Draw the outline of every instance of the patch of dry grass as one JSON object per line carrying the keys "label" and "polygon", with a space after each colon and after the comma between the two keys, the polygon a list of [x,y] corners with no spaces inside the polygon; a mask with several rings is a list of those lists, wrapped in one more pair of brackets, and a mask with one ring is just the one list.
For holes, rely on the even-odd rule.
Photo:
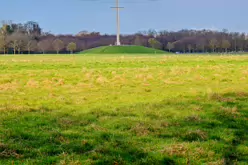
{"label": "patch of dry grass", "polygon": [[178,56],[145,56],[135,57],[101,56],[95,57],[77,56],[73,58],[69,56],[9,56],[0,57],[0,112],[0,164],[11,164],[12,160],[16,164],[142,164],[218,164],[241,162],[248,159],[244,153],[247,149],[246,144],[247,113],[248,81],[247,77],[248,63],[248,56]]}

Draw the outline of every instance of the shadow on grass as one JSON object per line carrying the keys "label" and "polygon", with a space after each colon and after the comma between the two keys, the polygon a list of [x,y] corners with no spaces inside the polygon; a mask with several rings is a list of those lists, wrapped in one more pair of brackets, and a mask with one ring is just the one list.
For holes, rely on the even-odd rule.
{"label": "shadow on grass", "polygon": [[[248,93],[228,93],[224,94],[214,94],[210,96],[210,100],[214,102],[209,108],[213,110],[209,113],[209,117],[206,119],[201,121],[199,117],[192,116],[186,119],[189,120],[179,122],[181,126],[197,126],[198,130],[194,131],[188,132],[182,135],[182,139],[186,141],[192,141],[213,140],[225,143],[226,148],[223,148],[223,154],[224,164],[230,165],[235,164],[238,162],[248,162],[248,156],[238,150],[239,145],[246,145],[248,139],[247,134],[248,136],[248,121],[247,123],[248,115],[248,110],[247,112],[248,104]],[[217,129],[228,130],[231,132],[233,137],[229,140],[220,139],[222,138],[213,132]],[[216,104],[221,106],[213,106],[215,102]],[[205,107],[203,103],[201,107]],[[204,129],[206,131],[200,131]],[[211,136],[208,135],[210,132]]]}
{"label": "shadow on grass", "polygon": [[[0,158],[11,161],[30,159],[41,164],[50,164],[57,163],[65,157],[71,157],[75,156],[82,161],[88,160],[92,164],[179,164],[178,157],[173,155],[158,153],[159,151],[152,152],[145,149],[144,144],[148,145],[151,149],[153,140],[162,139],[172,139],[184,142],[207,141],[214,140],[225,145],[221,150],[225,164],[233,164],[240,161],[243,162],[248,161],[247,155],[245,155],[238,150],[238,146],[247,143],[248,126],[247,119],[248,93],[228,93],[226,94],[213,94],[208,99],[204,98],[200,100],[190,99],[179,101],[164,101],[154,104],[138,104],[134,106],[117,108],[115,112],[104,112],[99,110],[74,116],[67,113],[58,113],[47,111],[40,113],[37,111],[24,113],[20,115],[5,117],[5,120],[1,122],[3,129],[0,128],[0,136],[2,140],[0,143]],[[127,112],[130,112],[130,117],[134,118],[138,117],[131,111],[140,110],[142,113],[150,115],[151,123],[143,121],[138,122],[138,118],[136,123],[130,123],[126,130],[122,132],[117,128],[112,130],[101,125],[100,118],[105,117],[110,117],[109,120],[121,117],[129,117]],[[174,121],[162,122],[159,127],[152,124],[152,122],[163,121],[164,116],[157,116],[145,110],[164,111],[169,107],[173,107],[182,111],[190,105],[195,105],[202,108],[194,110],[199,111],[199,115],[188,116]],[[218,134],[214,132],[217,130],[229,130],[233,133],[233,137],[229,140],[224,139]],[[148,137],[148,142],[142,141],[140,137]],[[190,163],[189,157],[185,156],[182,158]],[[123,125],[129,123],[128,119]]]}
{"label": "shadow on grass", "polygon": [[217,119],[222,122],[222,127],[224,128],[233,130],[233,139],[229,142],[228,143],[228,147],[223,154],[224,156],[225,164],[231,165],[236,163],[240,161],[244,162],[248,162],[248,155],[245,155],[239,151],[237,149],[239,145],[247,143],[248,137],[247,138],[248,132],[248,120],[247,122],[248,116],[247,106],[248,98],[248,93],[228,93],[226,94],[221,96],[220,94],[218,98],[222,98],[220,99],[216,99],[221,102],[222,102],[222,108],[214,113],[216,115],[216,119]]}

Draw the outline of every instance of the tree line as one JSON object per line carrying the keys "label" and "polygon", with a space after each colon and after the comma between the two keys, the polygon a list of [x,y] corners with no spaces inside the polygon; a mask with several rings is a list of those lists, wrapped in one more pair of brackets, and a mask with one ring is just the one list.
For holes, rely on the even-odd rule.
{"label": "tree line", "polygon": [[[71,53],[81,51],[99,46],[114,45],[116,39],[115,35],[101,34],[98,32],[92,32],[82,31],[74,35],[56,35],[47,32],[43,32],[41,26],[36,22],[30,21],[24,24],[18,23],[13,23],[10,21],[3,21],[0,30],[0,54],[17,54],[46,53]],[[155,48],[171,52],[192,53],[218,52],[222,53],[233,52],[242,52],[248,50],[248,39],[246,33],[234,32],[229,32],[225,29],[221,31],[205,30],[192,30],[185,29],[178,31],[160,31],[150,30],[139,32],[135,34],[125,35],[121,35],[121,41],[123,45],[137,45]]]}

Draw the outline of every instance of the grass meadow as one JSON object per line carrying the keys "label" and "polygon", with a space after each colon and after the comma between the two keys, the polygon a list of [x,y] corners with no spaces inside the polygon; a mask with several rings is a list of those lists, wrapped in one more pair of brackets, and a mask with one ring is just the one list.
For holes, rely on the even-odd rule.
{"label": "grass meadow", "polygon": [[163,164],[167,165],[182,164],[194,165],[203,164],[209,165],[236,164],[245,165],[248,161],[248,56],[214,56],[192,55],[122,56],[106,55],[102,56],[62,55],[42,55],[32,56],[0,56],[0,165],[31,165],[41,164],[70,165],[110,164],[114,165],[131,164],[150,165]]}

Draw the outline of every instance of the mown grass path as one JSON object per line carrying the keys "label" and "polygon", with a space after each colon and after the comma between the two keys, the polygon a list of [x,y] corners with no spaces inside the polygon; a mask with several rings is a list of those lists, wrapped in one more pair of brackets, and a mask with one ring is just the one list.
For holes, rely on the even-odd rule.
{"label": "mown grass path", "polygon": [[0,164],[86,164],[210,164],[214,165],[223,164],[246,164],[248,160],[248,65],[248,56],[137,56],[100,56],[40,55],[38,56],[0,56]]}

